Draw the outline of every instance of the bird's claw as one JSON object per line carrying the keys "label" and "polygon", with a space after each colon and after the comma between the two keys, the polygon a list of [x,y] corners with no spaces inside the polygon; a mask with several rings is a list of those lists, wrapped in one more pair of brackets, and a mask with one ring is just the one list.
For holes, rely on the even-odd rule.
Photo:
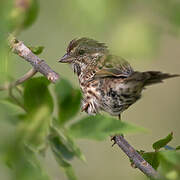
{"label": "bird's claw", "polygon": [[111,141],[114,141],[112,145],[112,147],[116,144],[115,137],[116,136],[111,136]]}

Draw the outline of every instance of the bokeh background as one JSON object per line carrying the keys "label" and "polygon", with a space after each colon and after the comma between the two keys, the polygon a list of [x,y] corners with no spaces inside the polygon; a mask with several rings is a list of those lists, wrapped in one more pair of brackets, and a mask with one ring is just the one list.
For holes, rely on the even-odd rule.
{"label": "bokeh background", "polygon": [[[58,64],[57,60],[64,55],[67,46],[70,40],[77,37],[90,37],[107,44],[112,52],[125,58],[131,63],[134,68],[140,71],[153,70],[158,70],[171,73],[180,73],[180,4],[179,0],[153,0],[149,1],[137,0],[93,0],[89,1],[81,0],[55,0],[51,1],[39,0],[39,6],[40,10],[36,22],[29,28],[23,31],[18,35],[18,39],[22,40],[26,44],[30,46],[43,45],[45,48],[40,57],[45,60],[49,65],[63,77],[71,81],[74,86],[78,87],[77,77],[73,73],[70,67],[64,64]],[[171,132],[174,132],[174,139],[171,144],[173,146],[179,145],[180,129],[180,78],[174,78],[148,88],[143,93],[142,99],[127,110],[122,116],[123,120],[139,125],[148,129],[148,133],[128,135],[127,138],[135,148],[150,151],[152,150],[151,144],[155,141]],[[73,165],[80,180],[119,179],[144,179],[144,175],[136,169],[131,167],[128,159],[117,146],[111,147],[110,138],[105,141],[101,142],[86,140],[80,140],[77,142],[88,160],[86,164],[78,160],[73,160]],[[6,67],[9,74],[16,79],[30,69],[30,65],[13,54],[10,61],[1,63],[1,68]],[[43,162],[46,170],[53,180],[66,179],[62,171],[58,166],[49,152]],[[0,165],[0,179],[9,180],[7,167]],[[0,135],[2,139],[7,133],[9,126],[0,124]],[[0,116],[3,118],[7,112],[0,106]],[[3,97],[7,94],[3,92],[0,96]]]}

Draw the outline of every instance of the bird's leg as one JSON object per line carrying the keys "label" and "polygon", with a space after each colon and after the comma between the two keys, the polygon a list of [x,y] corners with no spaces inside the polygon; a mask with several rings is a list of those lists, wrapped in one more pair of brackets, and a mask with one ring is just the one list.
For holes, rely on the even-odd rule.
{"label": "bird's leg", "polygon": [[[117,135],[113,135],[112,137],[111,135],[111,141],[115,141],[114,142],[112,145],[112,147],[116,144],[115,140],[115,136],[117,136]],[[120,115],[119,113],[118,118],[121,122],[121,114]],[[124,137],[124,135],[122,134],[118,135],[121,136]]]}
{"label": "bird's leg", "polygon": [[[118,117],[121,122],[121,114],[119,114]],[[123,133],[122,135],[121,133],[120,136],[124,137]]]}
{"label": "bird's leg", "polygon": [[118,117],[121,122],[121,114],[119,114]]}

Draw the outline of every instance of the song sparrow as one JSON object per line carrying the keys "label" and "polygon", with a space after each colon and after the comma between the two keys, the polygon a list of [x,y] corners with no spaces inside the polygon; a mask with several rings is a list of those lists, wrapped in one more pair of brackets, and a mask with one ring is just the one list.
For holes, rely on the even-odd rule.
{"label": "song sparrow", "polygon": [[74,71],[78,76],[79,81],[81,89],[83,93],[83,97],[82,110],[87,112],[89,114],[95,114],[101,111],[105,111],[111,114],[111,115],[118,116],[131,105],[141,98],[141,92],[145,87],[153,84],[162,82],[162,80],[173,77],[180,76],[175,74],[173,75],[165,73],[158,71],[152,71],[142,72],[134,71],[128,62],[122,58],[115,56],[110,54],[108,49],[106,45],[95,40],[87,38],[82,38],[78,39],[75,39],[71,41],[67,48],[67,53],[58,61],[62,63],[67,63],[71,64]]}

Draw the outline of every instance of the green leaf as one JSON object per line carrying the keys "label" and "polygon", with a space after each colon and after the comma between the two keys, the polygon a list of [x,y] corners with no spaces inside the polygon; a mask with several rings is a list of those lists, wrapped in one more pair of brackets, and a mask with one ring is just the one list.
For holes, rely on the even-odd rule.
{"label": "green leaf", "polygon": [[159,154],[160,158],[165,160],[170,163],[176,165],[178,165],[180,169],[180,152],[179,151],[167,150],[165,151],[163,151],[159,152]]}
{"label": "green leaf", "polygon": [[56,83],[55,87],[56,97],[57,95],[58,107],[58,114],[59,124],[61,125],[63,124],[76,115],[77,112],[79,111],[81,98],[81,94],[79,89],[74,89],[71,85],[67,80],[61,79],[60,81]]}
{"label": "green leaf", "polygon": [[28,8],[26,13],[25,18],[23,25],[25,28],[26,28],[33,24],[37,18],[39,10],[39,5],[38,0],[30,0],[29,3],[29,8]]}
{"label": "green leaf", "polygon": [[50,109],[46,106],[42,106],[32,113],[27,114],[24,118],[24,120],[20,126],[19,129],[20,127],[19,139],[22,139],[24,142],[26,144],[36,151],[38,151],[42,149],[42,147],[46,146],[46,138],[48,135],[49,131],[49,127],[51,119],[51,114]]}
{"label": "green leaf", "polygon": [[156,143],[153,143],[152,147],[154,147],[152,148],[156,150],[156,151],[165,146],[173,139],[173,133],[171,132],[168,136],[155,142]]}
{"label": "green leaf", "polygon": [[180,146],[178,146],[177,145],[176,150],[180,150]]}
{"label": "green leaf", "polygon": [[56,146],[62,154],[64,158],[68,160],[75,156],[79,158],[81,160],[85,162],[86,161],[85,157],[79,148],[75,143],[72,137],[68,134],[67,130],[63,128],[64,129],[57,129],[56,127],[52,127],[51,130],[51,134],[50,139],[52,142],[53,140],[55,144],[56,142]]}
{"label": "green leaf", "polygon": [[24,109],[23,111],[22,108],[21,108],[17,105],[14,103],[10,101],[12,100],[6,99],[1,99],[0,101],[0,105],[1,104],[5,107],[7,112],[13,114],[11,115],[15,115],[19,113],[24,113]]}
{"label": "green leaf", "polygon": [[63,157],[61,153],[56,147],[56,146],[53,145],[55,144],[51,144],[51,148],[55,157],[56,160],[60,166],[61,167],[64,169],[66,176],[67,174],[68,180],[77,180],[75,173],[70,163],[67,162]]}
{"label": "green leaf", "polygon": [[38,78],[33,78],[29,80],[24,83],[24,103],[25,109],[29,112],[35,111],[42,106],[47,106],[52,113],[53,109],[53,100],[51,95],[48,89],[48,85],[51,83],[44,77],[36,77]]}
{"label": "green leaf", "polygon": [[74,157],[74,153],[70,150],[68,148],[63,141],[61,137],[59,137],[57,133],[53,131],[49,137],[49,139],[50,143],[54,146],[54,150],[55,148],[57,152],[61,153],[62,157],[65,159],[69,160],[73,158]]}
{"label": "green leaf", "polygon": [[[16,179],[21,179],[25,180],[26,179],[28,180],[29,178],[29,177],[34,179],[43,180],[50,180],[50,179],[47,174],[45,170],[41,165],[41,163],[39,161],[37,154],[32,151],[28,148],[26,147],[28,146],[24,146],[23,148],[23,152],[18,152],[21,157],[23,155],[20,153],[24,153],[25,157],[23,157],[24,161],[28,161],[26,163],[29,167],[27,172],[26,172],[25,176],[23,175],[22,177],[20,176],[24,173],[22,171],[21,173],[22,167],[19,168],[19,173],[20,177]],[[22,163],[22,165],[25,172],[27,168],[27,167]]]}
{"label": "green leaf", "polygon": [[154,169],[157,169],[159,165],[158,153],[156,152],[146,152],[148,153],[143,153],[142,156]]}
{"label": "green leaf", "polygon": [[179,180],[178,176],[178,172],[174,170],[171,171],[170,170],[167,174],[166,172],[166,178],[170,180]]}
{"label": "green leaf", "polygon": [[44,49],[44,46],[40,46],[36,47],[29,47],[29,48],[34,54],[38,55],[42,53]]}
{"label": "green leaf", "polygon": [[10,123],[14,124],[14,125],[18,123],[19,121],[18,114],[24,113],[24,110],[17,105],[13,103],[10,101],[8,100],[10,99],[1,99],[0,102],[0,108],[1,120],[2,120],[7,123],[7,122]]}
{"label": "green leaf", "polygon": [[8,22],[12,33],[12,31],[15,31],[19,32],[23,29],[28,27],[34,23],[37,18],[39,10],[39,4],[38,0],[28,0],[24,1],[22,2],[24,3],[19,2],[15,3],[12,3],[11,7],[11,11],[7,16],[9,17],[6,19],[10,21]]}
{"label": "green leaf", "polygon": [[170,180],[179,180],[180,178],[180,153],[179,151],[171,150],[168,150],[164,151],[158,152],[159,159],[161,168],[163,172],[165,177]]}
{"label": "green leaf", "polygon": [[12,169],[12,173],[13,173],[12,179],[25,180],[35,179],[40,180],[47,180],[49,179],[47,175],[45,170],[43,170],[39,161],[39,158],[35,155],[38,155],[32,151],[24,145],[23,136],[20,136],[16,131],[8,140],[6,143],[3,143],[3,152],[1,148],[1,159],[2,157],[4,158],[0,160],[3,160],[8,166],[8,167]]}
{"label": "green leaf", "polygon": [[98,115],[94,116],[90,116],[83,118],[79,121],[71,125],[69,129],[69,133],[70,133],[72,137],[79,138],[85,138],[98,140],[102,140],[106,138],[108,136],[116,134],[123,134],[142,131],[146,131],[144,129],[121,121],[115,118],[114,118],[107,116]]}
{"label": "green leaf", "polygon": [[66,135],[65,134],[67,141],[68,145],[73,151],[76,156],[77,157],[84,162],[86,162],[86,159],[84,155],[81,151],[79,147],[78,147],[74,141],[74,140],[67,132]]}

